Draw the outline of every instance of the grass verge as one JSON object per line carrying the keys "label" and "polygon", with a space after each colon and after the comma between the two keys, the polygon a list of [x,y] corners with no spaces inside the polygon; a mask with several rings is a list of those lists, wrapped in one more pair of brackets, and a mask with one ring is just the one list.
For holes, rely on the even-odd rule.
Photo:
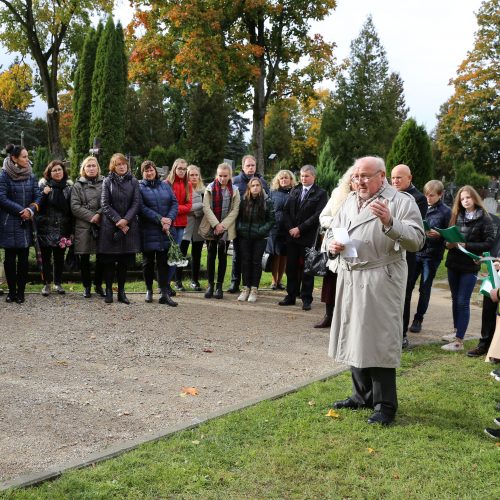
{"label": "grass verge", "polygon": [[157,442],[143,445],[135,451],[88,469],[70,471],[57,480],[30,489],[5,492],[0,498],[16,499],[159,498],[416,498],[500,498],[498,475],[500,445],[482,434],[484,426],[493,426],[494,404],[500,387],[489,374],[491,366],[479,360],[468,358],[461,353],[445,353],[436,345],[419,348],[404,354],[403,363],[398,375],[400,406],[396,425],[386,428],[366,424],[370,411],[338,411],[339,418],[326,417],[330,402],[350,394],[350,376],[348,372],[323,382],[312,384],[296,393],[213,420],[196,428]]}

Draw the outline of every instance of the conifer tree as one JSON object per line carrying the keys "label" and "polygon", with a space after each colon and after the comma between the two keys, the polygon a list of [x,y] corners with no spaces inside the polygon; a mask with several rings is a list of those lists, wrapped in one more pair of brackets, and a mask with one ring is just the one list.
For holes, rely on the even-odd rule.
{"label": "conifer tree", "polygon": [[421,190],[426,182],[434,177],[434,167],[430,139],[423,125],[419,126],[413,118],[409,118],[401,127],[397,135],[387,156],[386,162],[388,177],[390,177],[390,172],[395,165],[403,164],[408,165],[411,170],[413,178],[412,182],[417,188]]}
{"label": "conifer tree", "polygon": [[333,155],[331,140],[328,137],[324,142],[319,154],[316,171],[317,174],[316,179],[317,184],[324,189],[330,194],[337,185],[342,175],[337,169],[336,166],[337,159]]}
{"label": "conifer tree", "polygon": [[90,125],[92,94],[92,81],[97,47],[100,35],[102,32],[102,25],[100,22],[97,29],[90,28],[86,36],[76,72],[75,71],[73,102],[73,116],[71,136],[71,162],[72,176],[76,177],[81,161],[88,155],[88,151],[92,143],[92,138],[90,138]]}
{"label": "conifer tree", "polygon": [[359,35],[351,44],[351,50],[347,70],[340,73],[337,80],[337,87],[323,115],[320,134],[321,144],[329,137],[332,143],[333,155],[338,158],[338,168],[342,171],[346,170],[358,156],[375,155],[385,157],[399,128],[406,118],[407,110],[405,105],[402,79],[395,73],[389,73],[388,64],[385,51],[381,44],[370,15]]}
{"label": "conifer tree", "polygon": [[119,22],[115,28],[112,18],[109,18],[100,37],[96,55],[94,72],[92,82],[92,104],[90,134],[91,138],[97,137],[100,142],[100,150],[99,161],[104,174],[108,171],[109,160],[114,153],[122,152],[125,140],[125,132],[126,122],[124,118],[126,102],[127,76],[127,64],[122,27]]}

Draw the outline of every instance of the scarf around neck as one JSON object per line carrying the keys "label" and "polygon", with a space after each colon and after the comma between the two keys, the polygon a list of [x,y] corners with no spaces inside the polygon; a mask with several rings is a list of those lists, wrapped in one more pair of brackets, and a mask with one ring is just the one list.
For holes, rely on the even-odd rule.
{"label": "scarf around neck", "polygon": [[9,156],[4,163],[5,170],[9,176],[13,181],[22,181],[28,179],[32,174],[32,168],[30,164],[25,168],[21,167],[11,159]]}
{"label": "scarf around neck", "polygon": [[[212,209],[219,223],[221,220],[223,204],[223,193],[222,195],[223,188],[220,182],[216,179],[214,182],[212,190]],[[233,181],[229,180],[226,186],[229,192],[231,198],[232,198],[233,192],[232,182]]]}

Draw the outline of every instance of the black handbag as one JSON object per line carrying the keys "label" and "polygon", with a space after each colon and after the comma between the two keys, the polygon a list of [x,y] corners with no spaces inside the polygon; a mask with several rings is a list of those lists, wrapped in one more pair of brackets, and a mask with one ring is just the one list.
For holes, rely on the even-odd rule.
{"label": "black handbag", "polygon": [[306,254],[304,262],[304,274],[310,276],[319,276],[323,277],[327,274],[328,256],[327,252],[322,252],[313,247],[310,248],[306,248]]}

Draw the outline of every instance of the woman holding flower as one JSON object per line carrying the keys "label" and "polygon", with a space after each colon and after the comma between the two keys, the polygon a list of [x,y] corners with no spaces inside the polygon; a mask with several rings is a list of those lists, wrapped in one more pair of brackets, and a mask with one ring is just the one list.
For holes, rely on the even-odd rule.
{"label": "woman holding flower", "polygon": [[66,293],[61,284],[66,249],[72,245],[72,226],[73,220],[70,205],[72,186],[72,181],[68,179],[68,174],[64,163],[59,160],[54,160],[47,166],[39,183],[39,187],[42,193],[40,209],[36,219],[38,230],[38,236],[42,255],[45,284],[42,290],[42,295],[46,296],[50,295],[52,279],[54,281],[55,289],[59,295]]}
{"label": "woman holding flower", "polygon": [[175,233],[172,223],[177,214],[178,203],[170,184],[160,181],[156,166],[153,161],[147,160],[141,164],[141,171],[143,179],[139,182],[142,199],[140,215],[143,258],[143,273],[147,291],[146,292],[145,302],[149,303],[153,302],[153,285],[155,262],[157,270],[157,279],[161,294],[159,303],[175,307],[177,303],[173,301],[169,293],[167,276],[168,268],[168,252],[170,245],[171,232]]}

